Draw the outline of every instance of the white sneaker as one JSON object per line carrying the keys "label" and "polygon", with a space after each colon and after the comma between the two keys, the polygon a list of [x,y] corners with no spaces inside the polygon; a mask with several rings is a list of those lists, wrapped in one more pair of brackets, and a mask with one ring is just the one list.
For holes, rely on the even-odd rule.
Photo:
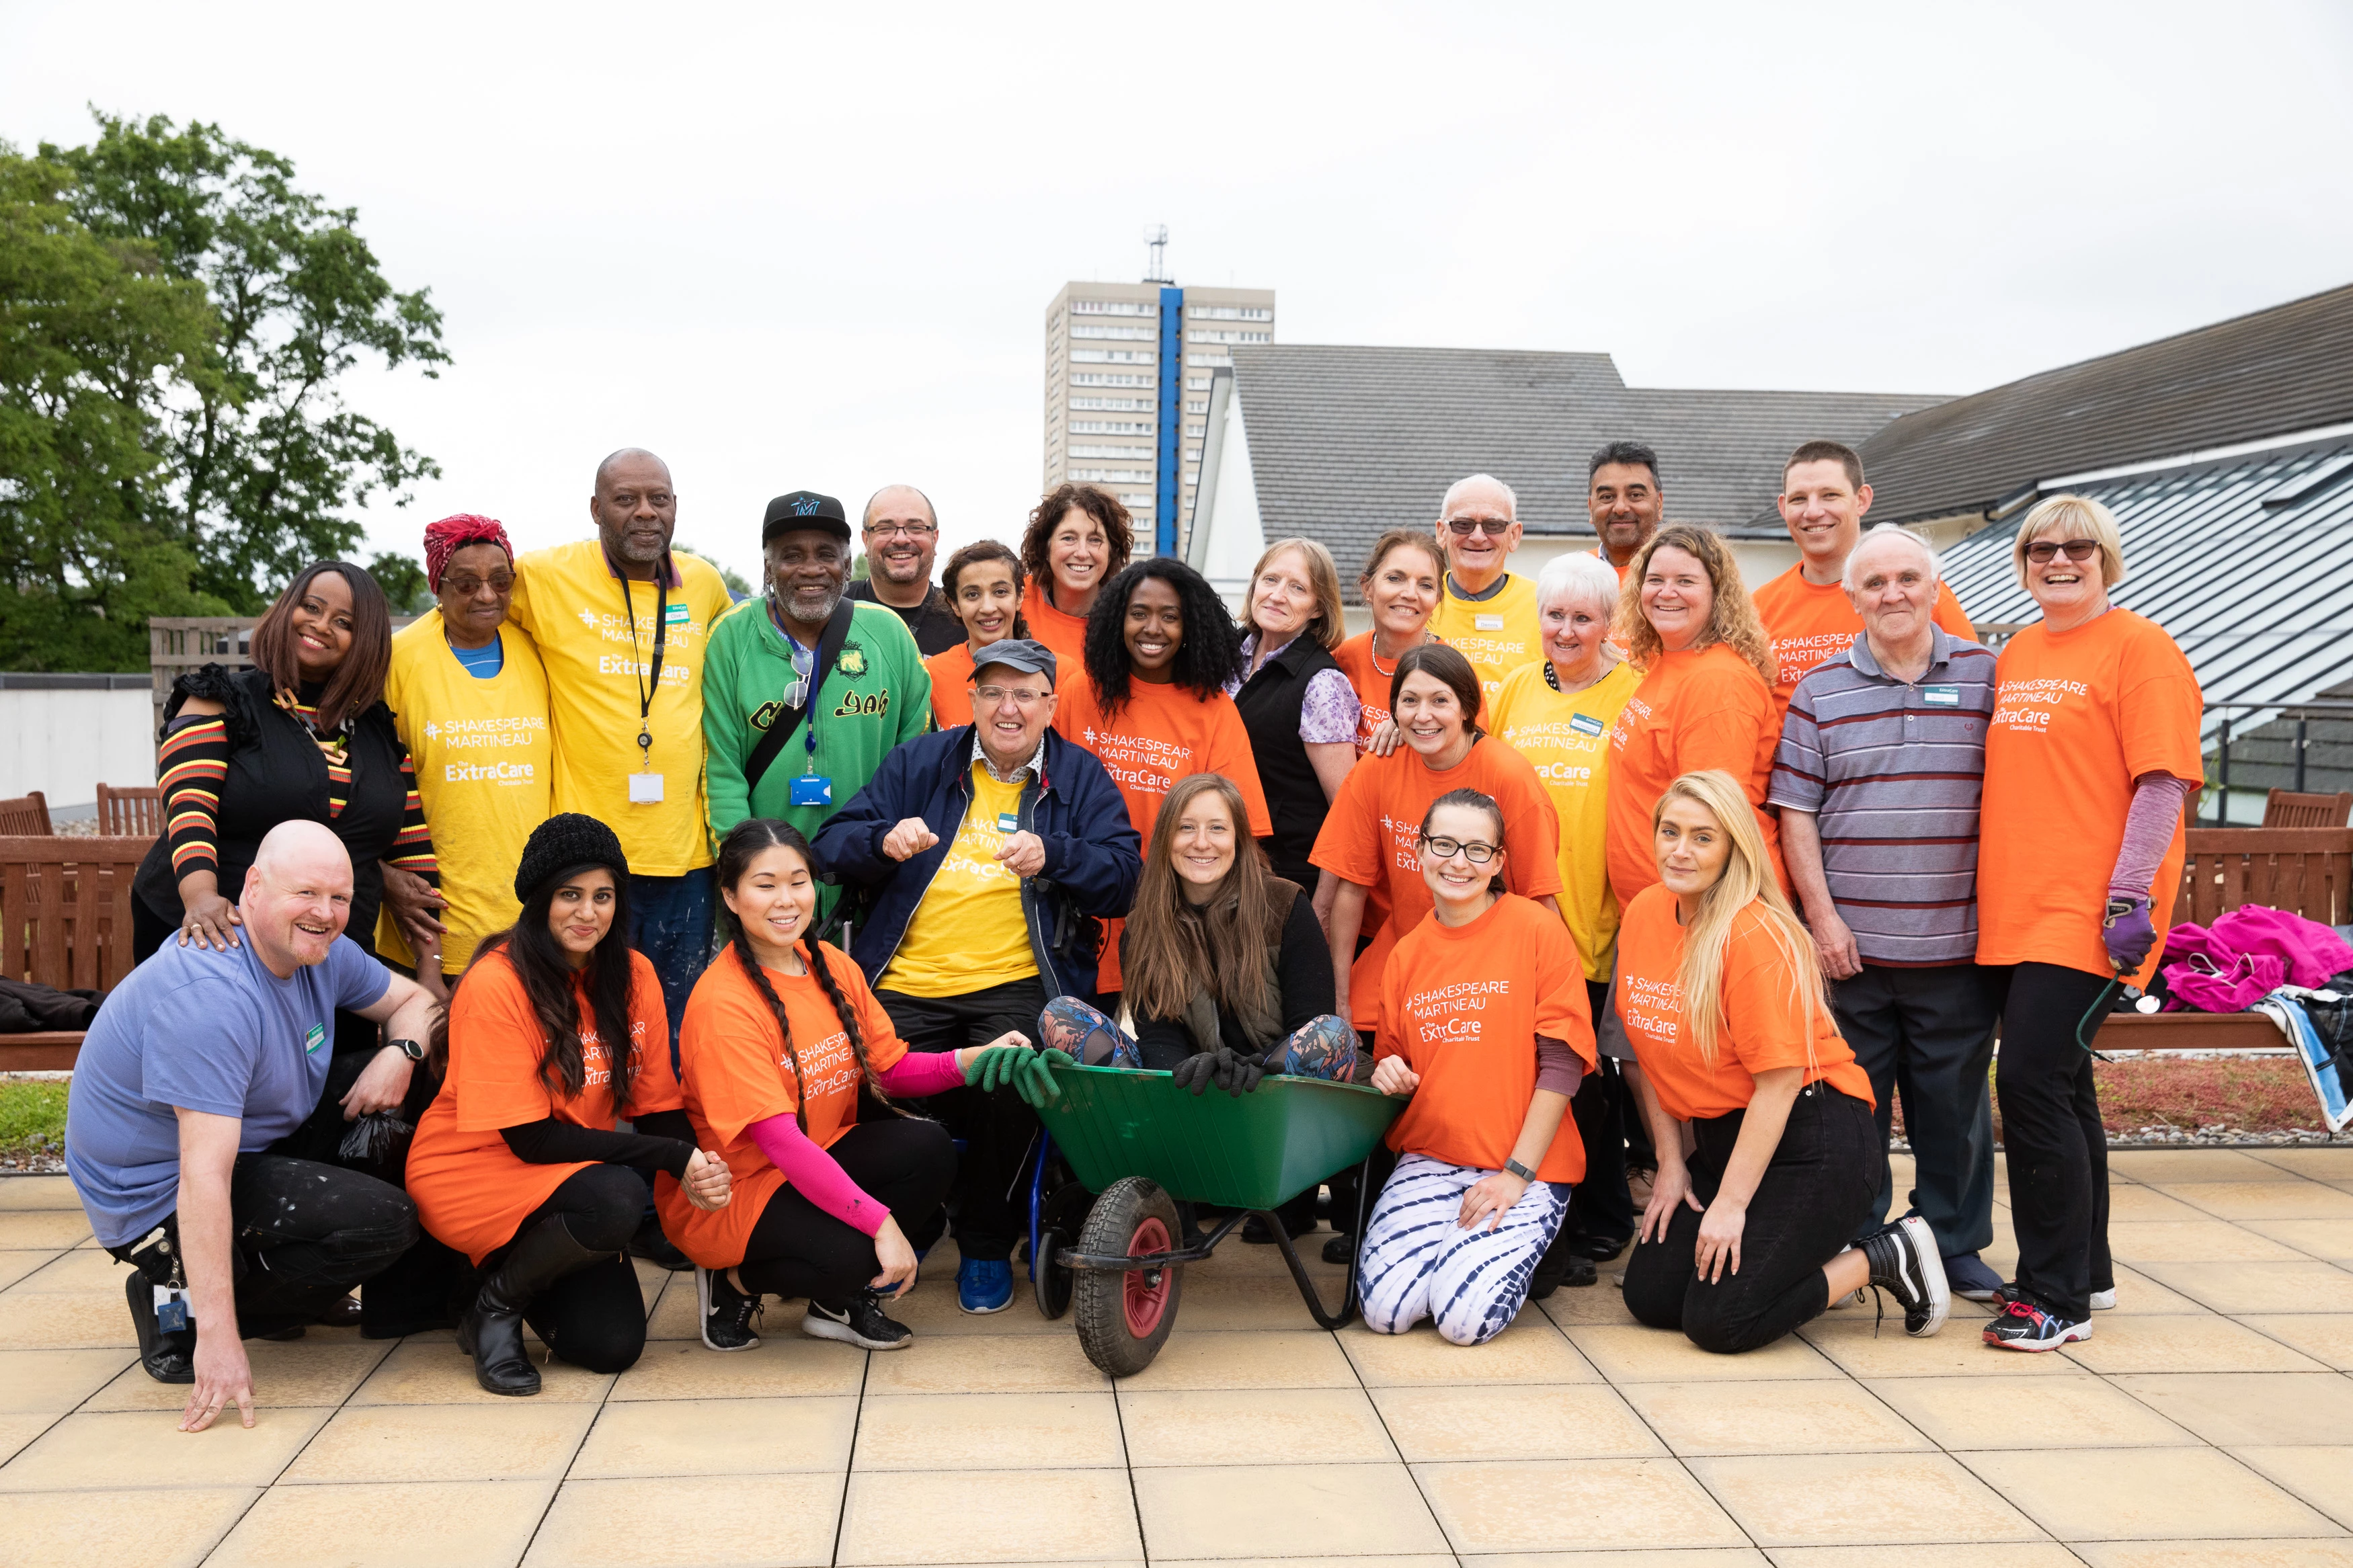
{"label": "white sneaker", "polygon": [[2112,1310],[2117,1306],[2117,1293],[2115,1288],[2104,1290],[2096,1290],[2090,1293],[2089,1305],[2093,1310]]}

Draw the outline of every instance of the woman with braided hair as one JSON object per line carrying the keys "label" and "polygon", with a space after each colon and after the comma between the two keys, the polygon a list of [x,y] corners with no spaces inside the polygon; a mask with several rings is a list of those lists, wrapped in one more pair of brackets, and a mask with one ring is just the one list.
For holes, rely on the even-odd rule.
{"label": "woman with braided hair", "polygon": [[[721,1150],[736,1185],[725,1210],[698,1211],[673,1190],[659,1200],[666,1230],[696,1265],[702,1341],[714,1351],[756,1346],[751,1322],[764,1295],[807,1299],[803,1332],[882,1351],[905,1346],[913,1332],[886,1315],[883,1305],[913,1286],[918,1261],[905,1233],[938,1212],[955,1172],[955,1152],[943,1127],[899,1110],[893,1100],[933,1095],[970,1083],[987,1090],[1009,1085],[1033,1105],[1055,1092],[1045,1054],[1018,1032],[954,1052],[910,1053],[855,962],[838,948],[811,940],[818,895],[807,841],[787,823],[754,817],[737,825],[722,841],[716,871],[731,941],[697,983],[686,1008],[680,1042],[686,1109],[704,1145]],[[883,1113],[860,1121],[861,1090]]]}

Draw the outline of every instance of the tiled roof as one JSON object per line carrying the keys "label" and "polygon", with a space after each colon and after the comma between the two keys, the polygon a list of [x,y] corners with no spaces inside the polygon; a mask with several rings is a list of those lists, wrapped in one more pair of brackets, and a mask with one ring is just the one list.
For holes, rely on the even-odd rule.
{"label": "tiled roof", "polygon": [[1874,491],[1873,521],[1899,521],[1983,510],[2043,479],[2158,459],[2353,421],[2353,284],[2127,350],[2049,371],[1909,415],[1879,430],[1861,448]]}
{"label": "tiled roof", "polygon": [[1590,536],[1585,500],[1587,458],[1609,439],[1641,439],[1659,451],[1668,518],[1736,530],[1776,493],[1782,459],[1801,441],[1820,437],[1857,443],[1897,416],[1936,403],[1935,397],[1893,395],[1627,388],[1608,354],[1282,344],[1235,348],[1232,360],[1265,534],[1307,534],[1327,542],[1351,582],[1372,540],[1389,526],[1429,526],[1450,483],[1472,472],[1489,471],[1514,487],[1528,534]]}
{"label": "tiled roof", "polygon": [[[2353,599],[2340,585],[2353,579],[2353,440],[2342,440],[2080,485],[2073,489],[2107,504],[2119,524],[2128,574],[2113,599],[2162,625],[2189,658],[2208,701],[2291,704],[2337,693],[2353,675]],[[1981,626],[2031,623],[2040,612],[2014,579],[2010,552],[2025,510],[1956,544],[1945,556],[1945,575],[1973,621]],[[2233,730],[2243,731],[2268,716],[2242,709],[2232,715]],[[2207,716],[2210,737],[2222,720],[2217,710]]]}

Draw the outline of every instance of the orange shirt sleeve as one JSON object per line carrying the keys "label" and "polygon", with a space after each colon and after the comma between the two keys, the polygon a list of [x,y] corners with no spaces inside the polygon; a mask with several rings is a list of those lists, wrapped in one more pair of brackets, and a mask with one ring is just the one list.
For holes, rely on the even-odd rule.
{"label": "orange shirt sleeve", "polygon": [[2128,778],[2161,771],[2192,784],[2203,784],[2204,771],[2200,735],[2202,693],[2186,658],[2162,629],[2144,620],[2120,649],[2116,713]]}
{"label": "orange shirt sleeve", "polygon": [[776,1023],[764,1002],[739,975],[722,986],[699,986],[686,1012],[681,1033],[681,1055],[689,1064],[702,1120],[720,1146],[730,1144],[749,1126],[772,1116],[794,1112],[798,1104],[797,1088],[778,1062],[780,1052]]}
{"label": "orange shirt sleeve", "polygon": [[632,1113],[650,1113],[683,1108],[683,1094],[671,1063],[665,1001],[658,974],[649,958],[631,949],[632,973],[631,1015],[638,1046],[628,1106]]}
{"label": "orange shirt sleeve", "polygon": [[1199,763],[1201,771],[1219,773],[1234,783],[1244,797],[1252,837],[1271,837],[1271,824],[1245,725],[1233,700],[1221,697],[1204,705],[1209,721],[1208,732]]}
{"label": "orange shirt sleeve", "polygon": [[1972,641],[1976,640],[1974,628],[1961,604],[1948,584],[1939,582],[1937,598],[1932,611],[1932,620],[1949,633]]}
{"label": "orange shirt sleeve", "polygon": [[1366,759],[1352,769],[1333,803],[1309,858],[1312,864],[1359,887],[1377,888],[1385,879],[1386,836],[1380,831],[1378,787],[1375,780],[1387,767],[1387,759]]}
{"label": "orange shirt sleeve", "polygon": [[1538,928],[1532,966],[1536,984],[1535,1033],[1564,1041],[1579,1057],[1588,1073],[1598,1068],[1596,1039],[1582,963],[1565,925],[1547,918]]}
{"label": "orange shirt sleeve", "polygon": [[494,953],[465,976],[453,1001],[449,1027],[449,1067],[443,1092],[453,1096],[458,1131],[468,1132],[491,1131],[542,1121],[554,1114],[554,1100],[538,1073],[544,1052],[544,1036],[518,976],[503,955]]}

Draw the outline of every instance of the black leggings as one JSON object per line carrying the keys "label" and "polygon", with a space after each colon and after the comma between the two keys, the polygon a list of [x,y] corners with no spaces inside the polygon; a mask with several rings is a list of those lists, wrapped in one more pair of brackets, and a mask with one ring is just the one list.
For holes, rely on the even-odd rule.
{"label": "black leggings", "polygon": [[[1663,1241],[1638,1242],[1629,1258],[1623,1290],[1625,1304],[1637,1320],[1650,1326],[1682,1330],[1699,1348],[1716,1353],[1737,1353],[1771,1343],[1824,1311],[1830,1300],[1822,1267],[1846,1244],[1876,1198],[1878,1142],[1871,1107],[1819,1081],[1802,1089],[1792,1105],[1782,1136],[1749,1204],[1743,1230],[1740,1271],[1710,1284],[1698,1277],[1694,1250],[1703,1215],[1678,1204]],[[1693,1191],[1703,1204],[1713,1202],[1745,1120],[1745,1110],[1692,1121],[1697,1147],[1689,1163]]]}
{"label": "black leggings", "polygon": [[[2081,1321],[2090,1317],[2089,1293],[2115,1288],[2108,1242],[2109,1195],[2105,1131],[2097,1101],[2092,1058],[2075,1036],[2110,978],[2063,966],[2025,962],[2005,971],[1987,971],[2004,990],[1996,1077],[2013,1226],[2019,1249],[2018,1289],[2064,1319]],[[2094,1039],[2105,1012],[2084,1033]]]}
{"label": "black leggings", "polygon": [[[628,1166],[599,1163],[573,1172],[546,1200],[516,1226],[517,1238],[551,1218],[559,1218],[576,1242],[600,1255],[532,1299],[523,1318],[555,1357],[596,1373],[624,1372],[639,1359],[646,1341],[646,1309],[634,1268],[623,1251],[640,1223],[646,1191],[642,1179]],[[508,1248],[503,1246],[485,1258],[482,1273],[497,1269]]]}
{"label": "black leggings", "polygon": [[[823,1212],[789,1184],[772,1194],[752,1230],[739,1273],[745,1290],[788,1299],[803,1298],[839,1309],[875,1278],[881,1268],[872,1238],[843,1221]],[[905,1232],[913,1233],[940,1208],[956,1169],[956,1158],[948,1133],[939,1123],[917,1118],[890,1116],[849,1128],[828,1151],[850,1179],[888,1210]]]}
{"label": "black leggings", "polygon": [[[369,1176],[322,1163],[262,1152],[237,1155],[229,1184],[234,1298],[241,1333],[250,1336],[315,1321],[340,1297],[378,1273],[410,1247],[420,1234],[413,1203],[399,1189]],[[163,1222],[167,1246],[137,1243],[108,1249],[114,1257],[135,1266],[154,1284],[172,1284],[181,1254],[176,1211]]]}

